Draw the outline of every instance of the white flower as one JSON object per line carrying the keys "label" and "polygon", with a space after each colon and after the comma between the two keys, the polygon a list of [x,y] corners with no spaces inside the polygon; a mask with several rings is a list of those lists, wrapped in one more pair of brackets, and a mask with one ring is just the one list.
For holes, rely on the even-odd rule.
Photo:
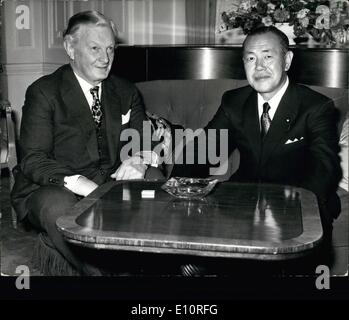
{"label": "white flower", "polygon": [[262,18],[262,22],[265,26],[269,26],[273,25],[273,22],[271,17],[269,16],[264,17]]}
{"label": "white flower", "polygon": [[299,19],[299,21],[302,26],[302,27],[307,28],[309,24],[309,19],[308,17],[304,17],[306,18]]}
{"label": "white flower", "polygon": [[274,4],[270,3],[268,3],[267,6],[267,13],[271,13],[275,11],[276,6]]}
{"label": "white flower", "polygon": [[241,9],[243,11],[248,12],[250,11],[252,6],[251,7],[251,3],[250,0],[243,0],[240,4],[239,9]]}
{"label": "white flower", "polygon": [[310,10],[305,8],[306,9],[301,9],[297,14],[297,18],[300,19],[301,19],[305,18]]}

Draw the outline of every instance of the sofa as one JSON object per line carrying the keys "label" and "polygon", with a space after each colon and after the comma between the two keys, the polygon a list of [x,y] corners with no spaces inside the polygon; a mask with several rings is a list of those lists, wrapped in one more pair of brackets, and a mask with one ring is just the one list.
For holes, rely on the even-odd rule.
{"label": "sofa", "polygon": [[[247,84],[242,73],[224,61],[215,58],[214,71],[209,72],[213,79],[204,79],[201,72],[191,66],[196,63],[200,71],[203,67],[201,58],[195,58],[190,54],[191,59],[186,60],[181,53],[187,53],[188,48],[178,48],[182,51],[177,52],[177,48],[169,48],[170,52],[167,56],[155,48],[156,55],[151,60],[151,50],[143,56],[137,56],[144,49],[130,46],[124,53],[119,54],[115,60],[114,73],[135,82],[143,98],[146,111],[166,119],[173,127],[180,126],[184,128],[197,129],[205,126],[216,112],[220,104],[221,98],[225,91],[243,86]],[[323,86],[308,86],[313,89],[332,98],[341,115],[338,129],[340,132],[345,115],[349,108],[347,85],[335,88],[325,85]],[[234,151],[229,160],[228,170],[219,177],[220,180],[227,180],[237,169],[239,165],[239,153]],[[46,240],[38,237],[38,246],[44,247],[48,256],[60,259],[56,251]],[[166,167],[168,177],[179,174],[185,176],[187,172],[185,168],[180,172],[176,171],[170,165]],[[56,273],[48,273],[49,267],[44,265],[44,261],[39,261],[40,268],[47,275],[59,275]],[[347,203],[348,194],[341,193],[341,199]],[[241,66],[241,61],[236,57],[234,52],[234,57],[228,55],[229,62],[233,57]],[[74,270],[66,271],[70,268],[68,265],[63,274],[74,274]],[[194,48],[194,52],[208,53],[204,50]],[[347,210],[349,204],[343,205],[343,210]],[[221,54],[220,49],[216,52],[219,58]],[[162,62],[158,59],[165,57]],[[145,61],[144,56],[150,59]],[[229,74],[225,72],[228,68]],[[176,51],[172,55],[172,50]]]}
{"label": "sofa", "polygon": [[[221,97],[225,91],[247,85],[247,80],[233,79],[212,79],[208,80],[186,79],[181,80],[155,80],[135,83],[143,97],[146,110],[150,113],[162,117],[168,121],[174,126],[180,126],[186,129],[189,128],[194,130],[204,127],[212,118],[216,112],[220,104]],[[345,116],[349,108],[348,97],[349,91],[345,88],[332,88],[316,86],[308,86],[311,88],[331,98],[334,102],[340,113],[340,119],[338,127],[340,133]],[[239,154],[237,150],[231,156],[229,160],[228,170],[218,177],[221,180],[226,180],[237,170],[239,163]],[[189,171],[187,172],[183,169],[180,175],[193,175]],[[171,166],[167,171],[173,170]],[[167,172],[168,177],[172,172]]]}

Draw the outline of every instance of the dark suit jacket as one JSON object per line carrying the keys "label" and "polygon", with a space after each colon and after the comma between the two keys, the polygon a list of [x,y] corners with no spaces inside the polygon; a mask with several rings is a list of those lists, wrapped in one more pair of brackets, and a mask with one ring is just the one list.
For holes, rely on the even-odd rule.
{"label": "dark suit jacket", "polygon": [[[236,173],[232,176],[232,180],[244,182],[261,182],[287,184],[302,187],[310,190],[316,194],[322,213],[328,217],[337,217],[340,211],[340,203],[336,193],[337,187],[341,177],[337,126],[338,112],[333,103],[330,99],[306,87],[290,83],[278,107],[267,135],[262,143],[260,135],[260,129],[257,102],[257,93],[249,86],[225,92],[223,96],[220,108],[208,125],[206,129],[220,129],[225,128],[229,130],[229,147],[231,152],[236,147],[240,152],[240,166]],[[301,140],[286,144],[289,139],[293,141],[296,138]]]}
{"label": "dark suit jacket", "polygon": [[[120,143],[120,131],[127,127],[136,128],[141,134],[143,122],[146,118],[141,98],[135,86],[125,80],[116,77],[112,75],[102,82],[102,94],[101,101],[104,111],[109,152],[111,160],[107,170],[101,170],[99,160],[96,132],[94,123],[88,103],[70,65],[64,65],[53,73],[41,78],[28,87],[23,108],[20,137],[20,153],[21,161],[15,170],[15,183],[12,193],[12,202],[20,219],[24,218],[26,214],[26,201],[32,192],[42,186],[50,185],[63,186],[65,176],[81,174],[101,185],[121,163],[119,156],[122,143]],[[131,109],[130,121],[122,126],[122,114],[126,114]]]}

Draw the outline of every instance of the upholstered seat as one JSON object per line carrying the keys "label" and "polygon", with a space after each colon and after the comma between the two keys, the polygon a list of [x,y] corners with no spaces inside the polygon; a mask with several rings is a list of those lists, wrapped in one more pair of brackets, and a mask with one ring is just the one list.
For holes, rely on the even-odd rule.
{"label": "upholstered seat", "polygon": [[[184,80],[155,80],[135,83],[142,94],[146,110],[151,113],[164,118],[174,125],[178,125],[186,129],[190,129],[194,130],[204,127],[212,118],[217,111],[221,101],[222,96],[225,91],[241,87],[247,85],[247,80],[229,79],[211,79],[207,80],[189,79]],[[348,101],[349,92],[347,88],[332,88],[316,86],[308,86],[312,89],[331,98],[334,102],[336,107],[340,113],[340,120],[338,128],[340,133],[345,116],[349,106]],[[235,151],[229,158],[226,172],[222,172],[217,178],[222,181],[226,180],[238,169],[240,158],[239,152]]]}
{"label": "upholstered seat", "polygon": [[[246,80],[224,79],[217,79],[213,80],[161,80],[136,83],[143,97],[146,109],[150,112],[164,118],[174,124],[180,125],[184,128],[196,129],[205,126],[218,109],[222,95],[225,91],[246,85]],[[39,234],[38,241],[34,256],[43,274],[48,275],[76,275],[77,273],[54,248],[51,242],[44,234]],[[8,166],[11,170],[17,162],[17,158],[14,157],[15,153],[15,144],[8,141],[14,141],[14,132],[13,122],[11,118],[11,108],[9,104],[1,104],[2,108],[1,129],[1,166]],[[348,107],[348,89],[342,89],[318,87],[310,87],[332,98],[343,116]],[[238,154],[234,154],[230,161],[230,166],[227,172],[222,179],[232,174],[236,169],[239,163]],[[14,179],[11,175],[11,188]],[[10,120],[10,129],[6,124]]]}

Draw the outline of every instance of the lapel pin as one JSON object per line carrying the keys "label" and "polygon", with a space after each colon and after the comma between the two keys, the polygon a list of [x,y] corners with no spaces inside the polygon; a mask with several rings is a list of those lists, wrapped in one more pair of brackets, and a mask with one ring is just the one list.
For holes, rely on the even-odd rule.
{"label": "lapel pin", "polygon": [[286,120],[285,120],[287,124],[287,130],[290,130],[290,125],[291,119],[290,118],[286,118]]}

